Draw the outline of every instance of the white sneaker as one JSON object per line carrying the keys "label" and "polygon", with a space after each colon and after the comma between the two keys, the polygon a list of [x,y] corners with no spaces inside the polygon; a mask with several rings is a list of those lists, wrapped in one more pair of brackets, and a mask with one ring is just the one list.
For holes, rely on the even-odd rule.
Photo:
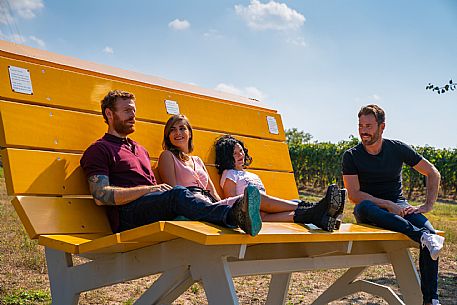
{"label": "white sneaker", "polygon": [[440,305],[442,304],[438,302],[440,301],[436,299],[432,299],[432,305]]}
{"label": "white sneaker", "polygon": [[439,256],[439,254],[443,246],[445,238],[436,234],[432,234],[425,232],[424,232],[421,237],[420,241],[421,241],[422,248],[426,246],[428,249],[433,260],[437,260]]}

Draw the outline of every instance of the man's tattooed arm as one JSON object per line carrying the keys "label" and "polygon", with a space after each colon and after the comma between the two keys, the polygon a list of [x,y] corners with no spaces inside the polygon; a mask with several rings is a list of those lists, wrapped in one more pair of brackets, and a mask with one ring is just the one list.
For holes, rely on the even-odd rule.
{"label": "man's tattooed arm", "polygon": [[93,175],[88,178],[89,185],[91,193],[93,197],[98,205],[115,205],[114,192],[114,188],[109,186],[109,180],[108,176],[104,175]]}
{"label": "man's tattooed arm", "polygon": [[89,185],[91,193],[97,205],[123,205],[128,203],[141,197],[146,194],[153,192],[163,192],[172,189],[172,187],[166,184],[154,185],[146,185],[131,187],[117,187],[109,185],[109,180],[108,176],[104,175],[93,175],[88,178]]}

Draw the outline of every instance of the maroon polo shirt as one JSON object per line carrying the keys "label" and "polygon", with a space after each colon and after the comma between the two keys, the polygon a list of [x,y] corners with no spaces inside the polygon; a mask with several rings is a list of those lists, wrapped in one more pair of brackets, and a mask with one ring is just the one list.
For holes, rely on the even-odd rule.
{"label": "maroon polo shirt", "polygon": [[[129,187],[145,185],[156,185],[156,180],[152,171],[150,162],[149,155],[146,149],[131,139],[120,138],[110,134],[106,133],[103,137],[91,145],[84,153],[80,161],[80,164],[87,178],[94,175],[103,175],[108,176],[110,185],[121,187]],[[109,210],[109,217],[113,231],[116,232],[119,224],[118,213],[117,208]]]}

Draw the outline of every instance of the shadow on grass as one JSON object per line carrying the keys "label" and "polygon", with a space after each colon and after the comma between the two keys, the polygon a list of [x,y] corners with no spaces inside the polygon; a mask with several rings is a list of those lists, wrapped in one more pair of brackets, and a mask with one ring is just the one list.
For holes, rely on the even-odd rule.
{"label": "shadow on grass", "polygon": [[[440,298],[441,303],[446,304],[453,304],[457,298],[457,290],[455,289],[457,285],[457,275],[450,273],[439,274],[439,279],[438,286]],[[396,279],[392,277],[379,277],[377,278],[365,278],[365,280],[381,285],[392,287],[398,292],[398,285]],[[379,305],[379,303],[370,303],[372,302],[364,303],[366,299],[362,297],[358,296],[348,296],[343,299],[350,301],[349,304],[358,304],[375,305]]]}

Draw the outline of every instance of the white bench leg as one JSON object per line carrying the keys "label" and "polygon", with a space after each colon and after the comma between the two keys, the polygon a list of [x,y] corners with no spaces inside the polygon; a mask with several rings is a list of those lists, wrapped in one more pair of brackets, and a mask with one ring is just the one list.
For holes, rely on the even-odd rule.
{"label": "white bench leg", "polygon": [[289,284],[291,276],[291,273],[281,273],[277,274],[273,274],[270,281],[269,290],[267,298],[266,305],[277,305],[284,304],[288,295]]}
{"label": "white bench leg", "polygon": [[190,273],[187,267],[182,267],[171,270],[164,272],[153,284],[134,304],[137,305],[152,305],[150,304],[159,305],[167,305],[171,304],[175,300],[195,282],[191,277]]}
{"label": "white bench leg", "polygon": [[[312,305],[320,305],[327,304],[332,301],[337,300],[345,296],[358,292],[365,292],[370,294],[379,296],[386,300],[390,305],[406,305],[402,301],[390,287],[378,284],[363,280],[354,280],[368,267],[354,267],[356,268],[351,268],[336,281],[313,302]],[[413,304],[421,304],[419,303],[410,303]]]}
{"label": "white bench leg", "polygon": [[62,304],[77,305],[79,300],[80,293],[75,291],[71,282],[71,279],[68,275],[68,270],[73,266],[73,262],[71,254],[45,247],[45,251],[48,271],[52,298],[52,304],[58,305]]}
{"label": "white bench leg", "polygon": [[225,257],[211,257],[213,258],[201,259],[191,266],[191,273],[194,280],[199,280],[201,279],[209,305],[239,305],[238,300],[229,266]]}
{"label": "white bench leg", "polygon": [[401,250],[389,252],[389,256],[398,282],[403,299],[406,304],[422,304],[422,295],[419,276],[415,267],[415,264],[408,249],[401,249]]}

